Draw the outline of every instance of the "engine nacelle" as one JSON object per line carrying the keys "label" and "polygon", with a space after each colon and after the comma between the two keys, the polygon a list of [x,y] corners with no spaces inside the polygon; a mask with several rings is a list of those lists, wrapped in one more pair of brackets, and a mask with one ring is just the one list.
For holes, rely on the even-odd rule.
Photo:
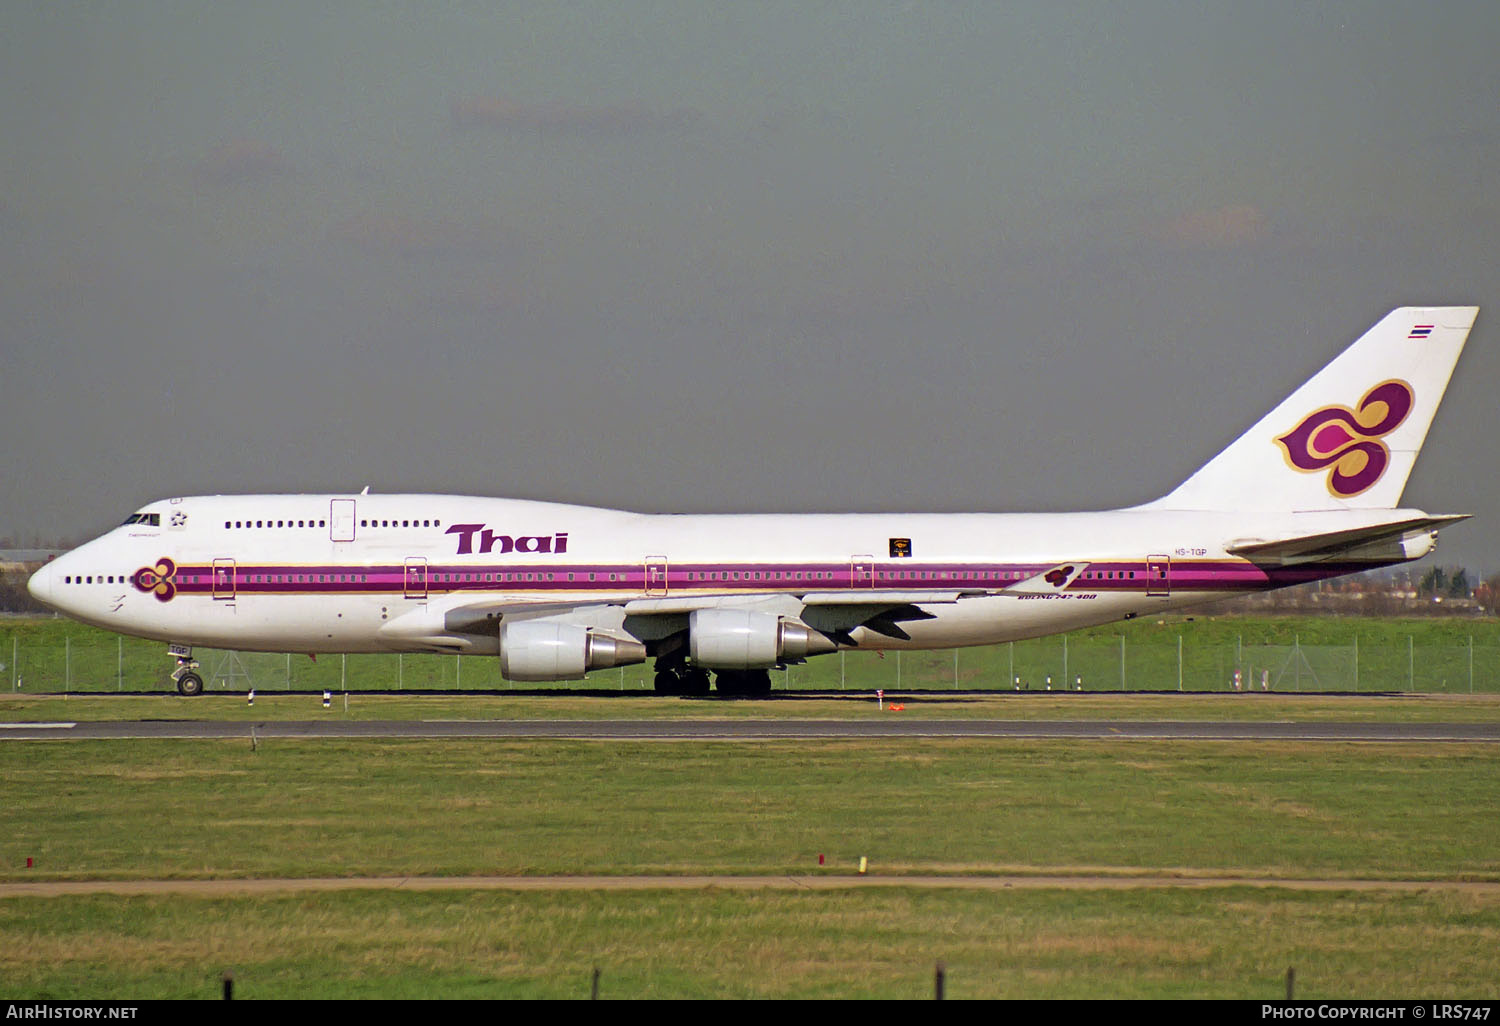
{"label": "engine nacelle", "polygon": [[718,669],[769,669],[785,663],[802,662],[807,656],[835,651],[838,647],[824,635],[804,625],[775,615],[743,609],[697,609],[689,615],[689,654],[696,665]]}
{"label": "engine nacelle", "polygon": [[647,658],[645,646],[636,641],[617,638],[597,633],[583,626],[544,620],[526,620],[502,623],[499,639],[501,673],[506,680],[522,682],[543,682],[580,679],[589,671],[642,662]]}

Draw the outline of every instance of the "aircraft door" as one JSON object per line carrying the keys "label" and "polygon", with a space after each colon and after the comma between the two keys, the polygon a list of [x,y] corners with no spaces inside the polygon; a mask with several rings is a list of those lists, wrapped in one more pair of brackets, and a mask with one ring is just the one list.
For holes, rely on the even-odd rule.
{"label": "aircraft door", "polygon": [[856,588],[873,588],[874,584],[873,566],[874,562],[874,557],[870,555],[856,555],[851,557],[851,585]]}
{"label": "aircraft door", "polygon": [[428,597],[429,577],[427,560],[423,557],[410,557],[405,560],[404,581],[404,593],[406,598],[424,600]]}
{"label": "aircraft door", "polygon": [[644,562],[645,578],[645,591],[647,596],[666,596],[668,592],[668,562],[666,557],[653,556],[647,557]]}
{"label": "aircraft door", "polygon": [[354,499],[335,499],[331,501],[330,518],[330,537],[333,542],[346,542],[355,540],[356,530],[356,504]]}
{"label": "aircraft door", "polygon": [[1170,592],[1170,558],[1165,555],[1148,556],[1147,565],[1147,578],[1146,595],[1151,596],[1168,596]]}
{"label": "aircraft door", "polygon": [[236,595],[236,567],[235,560],[231,558],[216,558],[213,562],[212,594],[215,600],[222,600],[233,601]]}

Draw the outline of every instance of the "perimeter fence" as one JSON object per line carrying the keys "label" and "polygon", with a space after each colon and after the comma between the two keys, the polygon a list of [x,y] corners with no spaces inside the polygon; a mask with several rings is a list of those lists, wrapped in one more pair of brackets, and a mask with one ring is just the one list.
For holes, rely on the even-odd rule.
{"label": "perimeter fence", "polygon": [[[986,647],[916,652],[848,652],[825,655],[771,674],[774,689],[833,691],[843,690],[1214,691],[1500,693],[1500,641],[1492,627],[1479,638],[1429,640],[1385,630],[1375,643],[1357,637],[1345,644],[1246,644],[1240,638],[1196,637],[1192,630],[1141,637],[1065,635]],[[196,649],[206,687],[218,691],[412,690],[437,692],[558,689],[651,691],[654,670],[647,664],[593,672],[584,680],[547,685],[505,682],[495,656],[358,654],[317,657]],[[125,638],[59,621],[45,621],[49,629],[0,629],[0,682],[12,693],[168,691],[174,663],[161,643]]]}

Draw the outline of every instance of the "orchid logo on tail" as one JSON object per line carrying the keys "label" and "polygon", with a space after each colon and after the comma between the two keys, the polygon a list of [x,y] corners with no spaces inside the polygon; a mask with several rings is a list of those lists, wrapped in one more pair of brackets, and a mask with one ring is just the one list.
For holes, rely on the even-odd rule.
{"label": "orchid logo on tail", "polygon": [[1414,404],[1414,392],[1407,382],[1392,379],[1376,385],[1364,395],[1355,410],[1338,404],[1325,406],[1308,415],[1291,431],[1274,439],[1282,447],[1288,464],[1302,473],[1329,470],[1327,488],[1333,496],[1350,499],[1369,489],[1382,477],[1389,463],[1389,449],[1379,439],[1393,431],[1406,419]]}

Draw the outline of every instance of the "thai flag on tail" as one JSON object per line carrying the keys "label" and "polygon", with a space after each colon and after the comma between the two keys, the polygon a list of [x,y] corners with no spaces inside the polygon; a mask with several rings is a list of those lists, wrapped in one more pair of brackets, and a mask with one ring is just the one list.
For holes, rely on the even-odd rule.
{"label": "thai flag on tail", "polygon": [[1408,336],[1408,339],[1425,339],[1429,337],[1434,328],[1434,324],[1420,324],[1414,326]]}

